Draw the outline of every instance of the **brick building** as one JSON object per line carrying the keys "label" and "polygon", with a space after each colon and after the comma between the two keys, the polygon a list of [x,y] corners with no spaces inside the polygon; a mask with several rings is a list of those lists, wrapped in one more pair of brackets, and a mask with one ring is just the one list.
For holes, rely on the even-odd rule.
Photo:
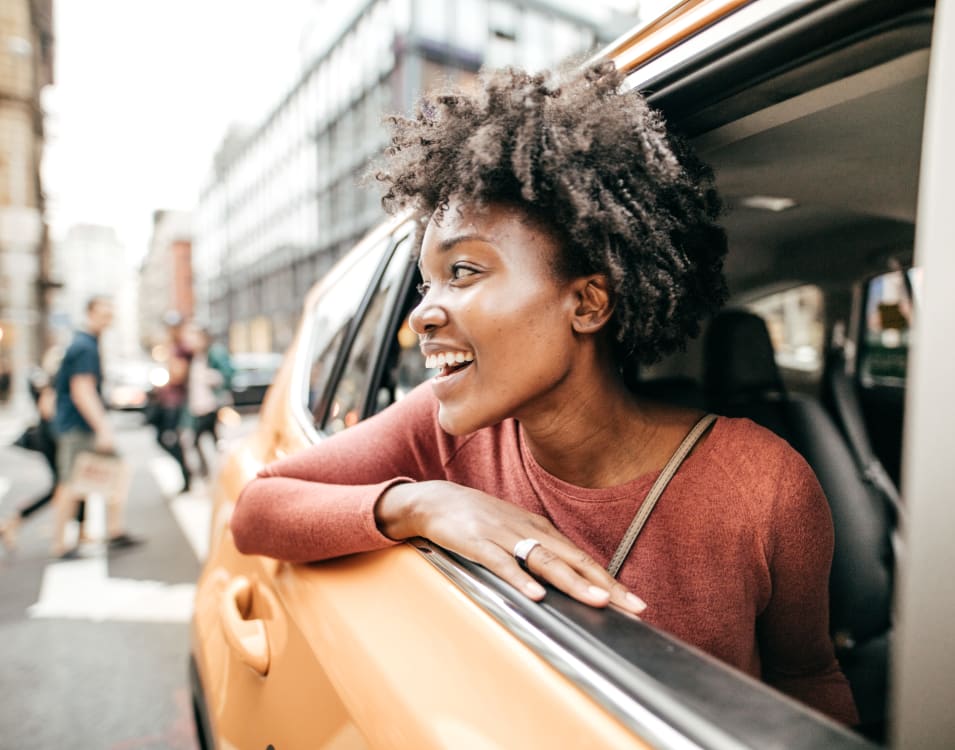
{"label": "brick building", "polygon": [[44,215],[44,201],[40,175],[40,165],[44,144],[43,114],[40,105],[40,92],[53,78],[52,0],[3,0],[0,4],[0,372],[11,385],[0,397],[10,394],[19,399],[26,398],[26,378],[28,366],[37,363],[46,341],[47,292],[49,288],[49,247]]}

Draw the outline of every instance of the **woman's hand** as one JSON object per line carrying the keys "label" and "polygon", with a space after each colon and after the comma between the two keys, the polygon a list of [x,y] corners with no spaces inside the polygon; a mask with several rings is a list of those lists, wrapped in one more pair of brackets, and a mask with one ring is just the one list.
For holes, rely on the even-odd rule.
{"label": "woman's hand", "polygon": [[608,572],[557,530],[549,520],[483,492],[447,481],[430,481],[396,485],[385,492],[376,505],[375,514],[380,531],[392,539],[404,539],[420,536],[486,567],[532,599],[539,600],[545,596],[545,588],[519,565],[513,555],[514,545],[522,539],[533,538],[540,542],[527,556],[527,566],[530,572],[576,599],[591,606],[603,607],[611,603],[631,613],[641,613],[646,607],[645,603],[615,580]]}

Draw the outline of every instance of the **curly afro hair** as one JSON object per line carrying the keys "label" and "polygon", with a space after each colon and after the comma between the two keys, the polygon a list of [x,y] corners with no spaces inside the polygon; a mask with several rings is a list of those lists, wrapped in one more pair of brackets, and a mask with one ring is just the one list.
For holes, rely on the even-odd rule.
{"label": "curly afro hair", "polygon": [[716,222],[721,209],[711,170],[695,157],[685,142],[666,131],[662,117],[636,92],[622,92],[623,76],[606,61],[560,77],[508,69],[485,74],[480,92],[450,91],[421,99],[413,118],[389,117],[393,132],[386,166],[375,176],[388,187],[381,202],[389,213],[413,207],[425,217],[444,212],[452,199],[480,207],[494,202],[517,203],[554,232],[563,250],[555,270],[566,278],[600,272],[609,277],[615,305],[612,321],[616,361],[631,382],[640,364],[649,364],[678,349],[699,332],[700,321],[717,310],[727,295],[721,268],[726,251],[726,235]]}

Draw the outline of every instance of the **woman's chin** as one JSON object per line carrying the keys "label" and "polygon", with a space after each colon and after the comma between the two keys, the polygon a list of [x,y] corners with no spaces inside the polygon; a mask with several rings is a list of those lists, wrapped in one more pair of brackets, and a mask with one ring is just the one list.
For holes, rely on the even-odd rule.
{"label": "woman's chin", "polygon": [[456,406],[452,407],[439,401],[438,422],[443,431],[454,437],[464,436],[501,420],[488,421],[485,415],[476,414],[475,410]]}

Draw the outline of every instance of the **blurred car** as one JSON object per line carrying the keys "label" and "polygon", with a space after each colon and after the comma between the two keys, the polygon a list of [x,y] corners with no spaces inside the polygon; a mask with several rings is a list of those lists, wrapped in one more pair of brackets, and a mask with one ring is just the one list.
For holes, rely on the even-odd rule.
{"label": "blurred car", "polygon": [[272,383],[278,370],[281,365],[283,357],[281,353],[238,353],[231,356],[231,361],[234,371],[231,381],[231,392],[234,405],[239,406],[257,405],[261,404],[269,387]]}
{"label": "blurred car", "polygon": [[[626,35],[605,51],[714,168],[724,198],[730,250],[726,269],[733,305],[688,350],[646,370],[640,388],[651,397],[721,409],[769,423],[805,455],[828,492],[837,539],[831,586],[832,638],[864,719],[859,732],[851,732],[645,624],[613,610],[592,610],[553,590],[540,605],[527,600],[482,568],[424,541],[308,566],[238,554],[228,527],[236,497],[261,466],[347,428],[391,404],[428,376],[406,317],[416,302],[415,225],[401,217],[375,229],[309,292],[299,330],[260,412],[258,428],[226,457],[214,490],[210,551],[198,582],[190,645],[195,716],[206,747],[348,748],[854,748],[886,740],[886,717],[898,747],[951,747],[955,635],[948,616],[955,591],[934,572],[955,567],[950,534],[931,531],[953,528],[952,483],[942,471],[954,415],[946,377],[928,360],[948,344],[955,296],[919,294],[936,278],[939,291],[953,280],[945,168],[919,183],[920,164],[955,166],[955,109],[940,105],[955,78],[955,15],[934,17],[931,3],[724,1],[684,3],[661,20]],[[882,377],[885,349],[902,340],[917,366]],[[897,555],[907,556],[901,592],[894,592]],[[919,337],[873,331],[917,325]],[[905,515],[905,545],[898,544],[897,525]],[[936,109],[925,107],[927,89],[935,93]],[[885,703],[890,670],[894,704]]]}
{"label": "blurred car", "polygon": [[141,411],[145,409],[156,387],[162,385],[168,378],[165,369],[160,365],[148,360],[121,360],[108,363],[105,368],[103,382],[103,398],[108,408],[116,410],[133,411]]}

